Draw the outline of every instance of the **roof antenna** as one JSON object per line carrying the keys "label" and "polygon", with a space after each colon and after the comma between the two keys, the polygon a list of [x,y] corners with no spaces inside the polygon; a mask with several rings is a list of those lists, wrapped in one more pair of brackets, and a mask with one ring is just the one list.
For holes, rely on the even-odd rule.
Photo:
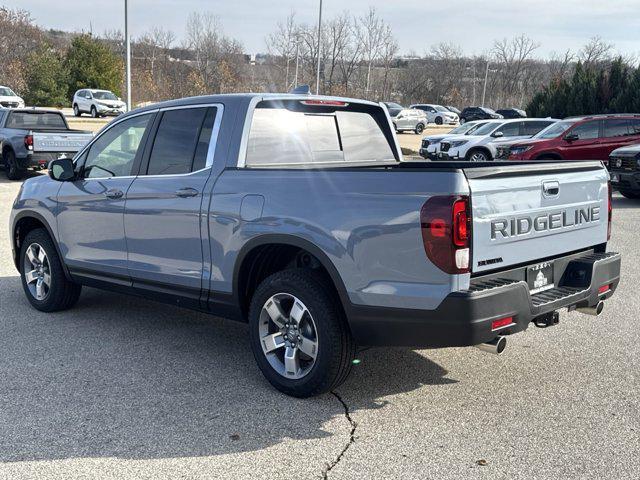
{"label": "roof antenna", "polygon": [[310,86],[305,84],[306,85],[301,85],[297,87],[296,87],[288,92],[291,94],[310,95],[311,91]]}

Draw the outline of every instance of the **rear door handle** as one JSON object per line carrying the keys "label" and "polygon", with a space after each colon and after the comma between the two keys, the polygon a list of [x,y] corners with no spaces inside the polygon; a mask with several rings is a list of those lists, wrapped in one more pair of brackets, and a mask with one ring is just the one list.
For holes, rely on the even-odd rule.
{"label": "rear door handle", "polygon": [[121,190],[115,189],[111,189],[106,191],[104,195],[108,198],[111,199],[118,199],[122,198],[124,194]]}
{"label": "rear door handle", "polygon": [[189,188],[184,188],[178,189],[175,193],[177,197],[184,198],[194,197],[198,195],[199,194],[198,190],[188,187]]}
{"label": "rear door handle", "polygon": [[557,181],[546,181],[548,182],[543,182],[543,192],[545,196],[555,196],[559,194],[559,182]]}

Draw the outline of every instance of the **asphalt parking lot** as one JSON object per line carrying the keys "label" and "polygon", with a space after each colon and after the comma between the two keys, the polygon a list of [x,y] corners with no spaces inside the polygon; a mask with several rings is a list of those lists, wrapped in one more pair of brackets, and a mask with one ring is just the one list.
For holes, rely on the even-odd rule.
{"label": "asphalt parking lot", "polygon": [[361,362],[336,393],[309,400],[297,400],[280,395],[263,379],[251,355],[245,326],[200,314],[98,290],[85,289],[77,308],[65,313],[43,314],[29,307],[11,260],[7,226],[11,204],[20,186],[0,176],[0,444],[0,479],[65,478],[155,479],[170,478],[327,478],[548,479],[636,479],[640,477],[640,333],[639,256],[640,203],[615,196],[612,250],[623,252],[623,277],[618,291],[599,318],[562,312],[560,326],[544,330],[534,328],[510,338],[506,353],[498,358],[472,348],[416,351],[405,349],[370,349],[359,354]]}

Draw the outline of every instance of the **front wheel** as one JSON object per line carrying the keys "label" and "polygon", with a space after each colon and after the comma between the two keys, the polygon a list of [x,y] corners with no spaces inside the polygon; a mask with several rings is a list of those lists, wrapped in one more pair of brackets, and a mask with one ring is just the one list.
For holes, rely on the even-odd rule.
{"label": "front wheel", "polygon": [[416,126],[415,131],[416,134],[420,134],[424,131],[425,127],[422,123],[421,123]]}
{"label": "front wheel", "polygon": [[80,117],[81,116],[81,112],[80,112],[77,104],[74,104],[73,107],[74,116],[76,117]]}
{"label": "front wheel", "polygon": [[443,124],[443,120],[442,117],[436,117],[435,121],[436,125],[441,125]]}
{"label": "front wheel", "polygon": [[467,160],[473,162],[486,162],[490,160],[490,159],[486,152],[482,150],[472,150],[467,156]]}
{"label": "front wheel", "polygon": [[60,258],[51,238],[45,229],[35,229],[27,234],[21,246],[20,253],[22,286],[31,305],[38,310],[45,312],[51,312],[65,310],[72,307],[78,301],[81,291],[81,286],[70,281],[66,278]]}
{"label": "front wheel", "polygon": [[91,106],[91,108],[90,113],[92,118],[97,118],[98,116],[98,114],[95,106]]}
{"label": "front wheel", "polygon": [[625,198],[632,199],[637,200],[635,199],[640,199],[640,191],[636,191],[620,190],[620,194],[624,196]]}
{"label": "front wheel", "polygon": [[275,388],[288,395],[304,398],[326,393],[341,384],[349,374],[356,348],[338,300],[323,277],[313,270],[303,269],[290,269],[273,274],[261,283],[252,298],[249,315],[250,340],[253,353],[259,367],[265,377]]}

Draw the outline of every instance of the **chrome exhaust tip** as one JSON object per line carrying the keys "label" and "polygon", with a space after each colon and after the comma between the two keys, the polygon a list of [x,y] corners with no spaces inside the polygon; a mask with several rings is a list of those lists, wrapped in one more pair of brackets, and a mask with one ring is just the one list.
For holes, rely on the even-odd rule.
{"label": "chrome exhaust tip", "polygon": [[596,305],[587,307],[580,307],[576,308],[576,312],[577,311],[584,314],[595,316],[599,316],[602,312],[604,308],[604,301],[599,301]]}
{"label": "chrome exhaust tip", "polygon": [[477,345],[476,346],[479,350],[497,355],[502,354],[506,347],[507,341],[505,336],[499,336],[494,339],[488,342]]}

